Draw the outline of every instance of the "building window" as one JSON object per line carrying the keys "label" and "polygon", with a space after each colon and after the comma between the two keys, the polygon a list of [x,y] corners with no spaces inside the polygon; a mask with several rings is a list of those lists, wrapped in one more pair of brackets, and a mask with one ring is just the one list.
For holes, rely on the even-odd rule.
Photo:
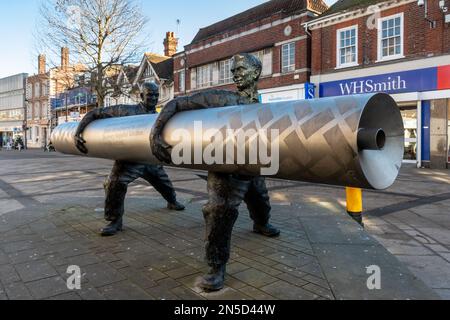
{"label": "building window", "polygon": [[212,85],[213,73],[213,69],[211,64],[207,65],[205,65],[197,68],[196,77],[196,82],[197,88],[201,88],[208,87]]}
{"label": "building window", "polygon": [[295,42],[291,42],[293,43],[284,44],[282,47],[282,73],[286,73],[295,71]]}
{"label": "building window", "polygon": [[150,78],[154,76],[152,75],[154,75],[151,67],[149,66],[148,66],[145,71],[144,76],[146,78]]}
{"label": "building window", "polygon": [[232,82],[233,80],[233,75],[231,71],[232,63],[232,59],[228,59],[219,62],[219,84],[227,84]]}
{"label": "building window", "polygon": [[179,92],[184,92],[185,90],[185,72],[184,70],[180,72],[179,73]]}
{"label": "building window", "polygon": [[36,82],[34,86],[34,97],[36,97],[37,98],[41,96],[40,91],[40,83],[38,82]]}
{"label": "building window", "polygon": [[33,98],[32,89],[32,84],[28,83],[27,82],[26,93],[26,97],[27,99],[31,99]]}
{"label": "building window", "polygon": [[33,116],[34,120],[39,120],[40,104],[40,102],[34,104],[34,109]]}
{"label": "building window", "polygon": [[387,60],[401,58],[403,57],[403,13],[392,16],[387,17],[379,20],[379,34],[378,38],[379,56],[379,60]]}
{"label": "building window", "polygon": [[47,96],[48,94],[48,88],[46,84],[42,84],[42,96]]}
{"label": "building window", "polygon": [[33,118],[33,112],[32,110],[33,108],[31,103],[28,103],[27,108],[27,120],[32,120]]}
{"label": "building window", "polygon": [[261,76],[267,76],[272,75],[272,51],[271,47],[266,49],[251,53],[255,56],[261,61],[262,65],[262,72]]}
{"label": "building window", "polygon": [[337,30],[337,67],[345,67],[354,66],[358,64],[358,30],[356,25],[351,27]]}

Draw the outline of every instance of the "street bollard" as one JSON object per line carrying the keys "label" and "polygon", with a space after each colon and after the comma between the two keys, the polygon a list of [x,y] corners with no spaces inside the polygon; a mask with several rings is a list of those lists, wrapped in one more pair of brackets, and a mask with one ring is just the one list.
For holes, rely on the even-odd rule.
{"label": "street bollard", "polygon": [[362,189],[356,188],[347,187],[346,189],[347,207],[347,211],[350,216],[357,222],[362,226],[364,227],[363,219],[362,216],[363,208]]}

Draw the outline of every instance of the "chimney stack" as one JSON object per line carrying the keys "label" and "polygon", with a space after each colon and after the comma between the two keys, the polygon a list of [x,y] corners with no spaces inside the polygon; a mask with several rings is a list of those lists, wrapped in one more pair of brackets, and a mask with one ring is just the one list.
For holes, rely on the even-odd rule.
{"label": "chimney stack", "polygon": [[175,38],[174,32],[167,32],[166,35],[166,37],[164,41],[164,48],[165,48],[164,52],[165,56],[172,57],[177,51],[178,40],[179,39]]}
{"label": "chimney stack", "polygon": [[44,54],[40,54],[38,57],[38,74],[45,74],[46,72],[46,56]]}
{"label": "chimney stack", "polygon": [[62,47],[61,50],[61,67],[64,71],[65,70],[68,68],[69,64],[69,48],[65,47]]}

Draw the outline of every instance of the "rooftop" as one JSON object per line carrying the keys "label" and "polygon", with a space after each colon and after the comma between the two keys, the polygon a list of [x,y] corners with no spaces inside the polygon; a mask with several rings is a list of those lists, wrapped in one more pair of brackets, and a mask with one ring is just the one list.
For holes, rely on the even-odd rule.
{"label": "rooftop", "polygon": [[221,21],[204,28],[201,28],[193,40],[191,44],[198,42],[222,33],[235,29],[271,16],[275,14],[280,13],[287,16],[308,10],[319,14],[327,10],[328,7],[323,0],[269,0],[269,1]]}
{"label": "rooftop", "polygon": [[387,0],[339,0],[326,11],[321,15],[321,17],[326,16],[337,13],[347,11],[352,11],[358,9],[367,7],[378,3],[384,2]]}

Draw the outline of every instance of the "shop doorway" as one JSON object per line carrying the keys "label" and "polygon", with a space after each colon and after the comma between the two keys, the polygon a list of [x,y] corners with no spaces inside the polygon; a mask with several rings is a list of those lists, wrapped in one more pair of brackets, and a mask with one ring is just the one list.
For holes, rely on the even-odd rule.
{"label": "shop doorway", "polygon": [[13,137],[13,133],[11,132],[2,132],[1,135],[0,148],[1,146],[6,147],[7,143],[9,142],[12,146],[12,144],[14,141]]}
{"label": "shop doorway", "polygon": [[418,112],[417,105],[413,105],[409,106],[401,106],[400,109],[402,116],[405,129],[405,141],[404,162],[409,163],[417,163],[418,159]]}

